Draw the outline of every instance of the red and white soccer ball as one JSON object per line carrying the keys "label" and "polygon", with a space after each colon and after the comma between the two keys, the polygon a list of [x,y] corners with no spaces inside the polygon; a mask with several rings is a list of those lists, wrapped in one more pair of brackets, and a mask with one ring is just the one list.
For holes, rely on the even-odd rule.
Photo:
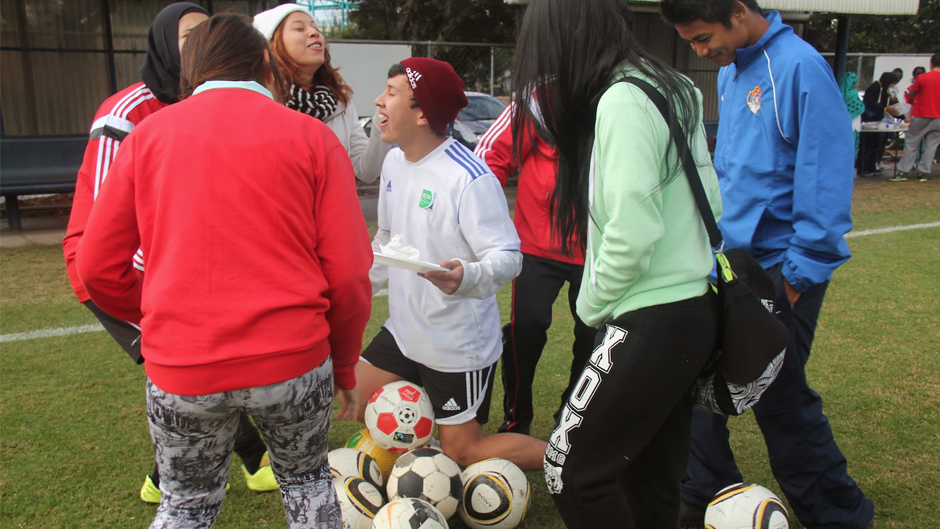
{"label": "red and white soccer ball", "polygon": [[422,387],[406,381],[397,381],[384,386],[373,394],[365,409],[365,423],[374,441],[383,448],[393,452],[402,453],[425,444],[431,439],[435,427],[433,407],[427,395]]}
{"label": "red and white soccer ball", "polygon": [[512,529],[520,525],[525,516],[529,501],[529,488],[526,476],[516,465],[506,459],[492,458],[471,465],[465,469],[461,475],[463,490],[459,511],[460,517],[470,529]]}
{"label": "red and white soccer ball", "polygon": [[789,529],[788,513],[782,502],[773,492],[762,486],[749,483],[739,483],[725,488],[718,492],[707,507],[704,520],[706,529]]}

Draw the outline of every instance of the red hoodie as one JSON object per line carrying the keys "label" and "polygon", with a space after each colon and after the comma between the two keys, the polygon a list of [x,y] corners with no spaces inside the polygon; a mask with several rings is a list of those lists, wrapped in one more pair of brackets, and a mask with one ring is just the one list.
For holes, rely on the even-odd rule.
{"label": "red hoodie", "polygon": [[538,137],[534,146],[531,140],[531,124],[523,134],[521,154],[522,163],[520,167],[513,154],[512,119],[513,105],[508,105],[479,142],[474,153],[484,161],[504,186],[512,173],[519,172],[518,187],[515,203],[514,221],[521,243],[521,252],[547,259],[579,265],[584,265],[584,256],[578,245],[574,243],[575,254],[565,256],[560,250],[560,239],[552,235],[550,203],[551,195],[554,189],[557,167],[555,151]]}
{"label": "red hoodie", "polygon": [[[349,158],[333,133],[319,121],[274,102],[268,96],[243,88],[207,89],[150,117],[128,136],[91,213],[77,252],[77,270],[92,301],[117,318],[141,323],[148,378],[164,391],[182,395],[201,395],[282,382],[304,374],[332,355],[336,385],[347,390],[355,385],[354,369],[371,306],[371,246],[354,187],[355,180]],[[139,246],[146,257],[146,272],[141,278],[130,262]]]}

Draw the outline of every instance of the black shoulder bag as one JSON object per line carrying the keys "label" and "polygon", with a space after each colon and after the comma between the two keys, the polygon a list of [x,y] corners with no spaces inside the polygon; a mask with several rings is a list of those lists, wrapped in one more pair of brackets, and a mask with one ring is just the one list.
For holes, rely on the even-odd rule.
{"label": "black shoulder bag", "polygon": [[718,413],[739,415],[754,405],[776,377],[782,366],[788,338],[788,328],[773,315],[775,285],[763,268],[745,251],[738,249],[723,251],[723,237],[712,214],[704,189],[687,141],[682,135],[681,129],[664,96],[649,83],[634,77],[621,79],[640,88],[658,108],[667,123],[716,257],[717,265],[717,291],[721,304],[718,357],[700,376],[693,388],[693,395],[697,406]]}

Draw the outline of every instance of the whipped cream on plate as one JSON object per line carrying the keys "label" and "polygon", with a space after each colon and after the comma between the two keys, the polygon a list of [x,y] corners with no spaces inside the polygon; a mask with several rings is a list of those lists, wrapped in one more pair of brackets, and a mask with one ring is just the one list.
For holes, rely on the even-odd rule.
{"label": "whipped cream on plate", "polygon": [[412,246],[403,244],[403,234],[396,234],[391,239],[388,244],[380,247],[383,255],[403,259],[407,259],[413,261],[420,261],[420,251]]}

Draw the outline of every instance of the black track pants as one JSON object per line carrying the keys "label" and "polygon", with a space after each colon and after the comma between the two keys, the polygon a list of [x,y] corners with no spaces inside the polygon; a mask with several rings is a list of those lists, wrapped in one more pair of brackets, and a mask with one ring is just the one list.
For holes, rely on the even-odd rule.
{"label": "black track pants", "polygon": [[560,400],[563,405],[593,349],[596,330],[584,324],[575,313],[575,304],[580,288],[583,266],[543,258],[523,253],[523,265],[521,273],[513,282],[511,322],[503,327],[502,379],[504,391],[504,421],[499,430],[528,434],[533,417],[532,388],[538,363],[547,340],[547,331],[552,323],[552,307],[565,282],[569,283],[568,297],[569,307],[574,318],[572,358],[568,385]]}
{"label": "black track pants", "polygon": [[550,438],[545,457],[546,481],[566,526],[570,528],[679,528],[680,481],[684,474],[688,454],[692,405],[690,387],[712,354],[716,339],[718,305],[716,296],[709,291],[704,295],[679,302],[645,308],[627,313],[609,322],[599,332],[596,347],[567,403],[559,425]]}

